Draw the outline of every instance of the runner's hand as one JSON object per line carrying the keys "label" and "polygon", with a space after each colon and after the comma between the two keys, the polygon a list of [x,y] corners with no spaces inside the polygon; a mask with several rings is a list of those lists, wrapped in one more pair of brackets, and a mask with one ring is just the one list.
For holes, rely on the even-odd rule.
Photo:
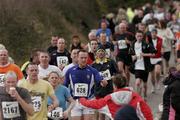
{"label": "runner's hand", "polygon": [[18,92],[17,92],[16,88],[12,87],[11,87],[8,93],[9,93],[10,96],[17,99],[19,96]]}
{"label": "runner's hand", "polygon": [[63,114],[63,118],[66,119],[68,118],[68,111],[64,111]]}
{"label": "runner's hand", "polygon": [[108,83],[107,80],[102,80],[100,84],[101,84],[102,87],[106,87]]}
{"label": "runner's hand", "polygon": [[131,41],[130,41],[126,38],[125,37],[126,44],[131,44]]}
{"label": "runner's hand", "polygon": [[48,106],[48,112],[50,112],[54,109],[54,105],[52,104]]}
{"label": "runner's hand", "polygon": [[66,65],[62,64],[57,67],[61,70],[63,70],[65,66]]}
{"label": "runner's hand", "polygon": [[137,56],[135,55],[133,56],[132,57],[133,62],[134,61],[137,60]]}

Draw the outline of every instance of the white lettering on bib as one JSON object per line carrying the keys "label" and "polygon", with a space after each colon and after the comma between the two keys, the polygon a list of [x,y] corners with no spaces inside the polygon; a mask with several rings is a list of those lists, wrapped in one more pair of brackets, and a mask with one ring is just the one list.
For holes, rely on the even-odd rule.
{"label": "white lettering on bib", "polygon": [[41,109],[42,102],[40,101],[42,100],[41,96],[32,96],[31,99],[32,99],[33,107],[35,112],[39,112]]}
{"label": "white lettering on bib", "polygon": [[105,80],[110,80],[111,79],[111,75],[109,69],[105,70],[107,71],[101,71],[100,74],[103,78]]}
{"label": "white lettering on bib", "polygon": [[20,117],[20,115],[19,106],[17,101],[13,102],[2,102],[2,110],[4,118],[10,119],[13,118]]}
{"label": "white lettering on bib", "polygon": [[48,117],[52,119],[59,119],[63,118],[63,109],[59,107],[55,108],[57,109],[50,111],[52,112],[48,112]]}
{"label": "white lettering on bib", "polygon": [[120,40],[119,39],[118,44],[119,49],[123,49],[127,48],[127,45],[125,40]]}
{"label": "white lettering on bib", "polygon": [[62,65],[66,66],[64,65],[68,65],[68,57],[64,56],[61,56],[57,57],[57,64],[58,66]]}
{"label": "white lettering on bib", "polygon": [[4,75],[6,74],[0,74],[0,86],[4,86]]}
{"label": "white lettering on bib", "polygon": [[87,97],[88,93],[88,84],[82,83],[76,83],[75,86],[75,96],[82,97]]}

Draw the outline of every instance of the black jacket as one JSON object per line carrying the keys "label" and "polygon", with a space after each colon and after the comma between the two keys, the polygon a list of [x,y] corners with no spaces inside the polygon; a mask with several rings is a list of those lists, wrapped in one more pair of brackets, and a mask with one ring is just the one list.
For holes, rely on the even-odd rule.
{"label": "black jacket", "polygon": [[175,111],[176,115],[175,113],[175,120],[180,120],[180,72],[178,72],[174,75],[175,79],[175,80],[172,84],[172,89],[170,97],[172,106]]}
{"label": "black jacket", "polygon": [[170,108],[171,105],[176,112],[175,113],[175,120],[180,120],[180,101],[179,103],[180,99],[180,72],[176,72],[171,74],[165,79],[164,84],[164,85],[168,85],[167,86],[164,92],[163,97],[163,111],[162,115],[161,120],[169,120],[169,116]]}
{"label": "black jacket", "polygon": [[161,120],[169,120],[170,105],[170,96],[172,89],[172,84],[174,81],[175,80],[172,74],[173,73],[169,74],[169,76],[164,79],[163,84],[167,86],[164,91],[163,96],[163,110],[161,118]]}
{"label": "black jacket", "polygon": [[[114,60],[110,59],[106,59],[104,63],[103,61],[103,64],[95,61],[92,65],[92,67],[96,69],[100,72],[102,71],[106,71],[108,69],[110,72],[111,76],[116,75],[114,74],[118,73],[118,69],[117,65]],[[100,98],[106,96],[108,94],[112,93],[113,91],[113,87],[112,80],[108,80],[108,83],[106,87],[102,87],[99,83],[96,83],[94,88],[95,90],[94,92],[95,96],[100,97]]]}
{"label": "black jacket", "polygon": [[[156,53],[156,51],[152,44],[151,43],[147,43],[147,42],[143,40],[142,43],[142,52],[145,53]],[[145,70],[150,72],[151,71],[153,70],[153,67],[151,63],[150,62],[150,57],[144,57]],[[130,53],[131,55],[135,55],[135,49],[134,49],[136,41],[132,43],[134,44],[131,45],[130,51],[131,49]],[[135,64],[135,60],[133,63]]]}

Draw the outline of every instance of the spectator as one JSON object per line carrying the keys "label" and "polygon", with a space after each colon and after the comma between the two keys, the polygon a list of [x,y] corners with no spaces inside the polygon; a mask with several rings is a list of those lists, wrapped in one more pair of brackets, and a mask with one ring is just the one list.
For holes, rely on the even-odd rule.
{"label": "spectator", "polygon": [[179,63],[176,67],[177,70],[173,75],[175,79],[175,80],[172,84],[172,91],[170,97],[171,102],[170,100],[173,109],[175,110],[175,114],[174,119],[176,120],[180,120],[180,105],[179,100],[180,102],[180,96],[179,98],[180,94],[179,96],[180,86],[180,65]]}
{"label": "spectator", "polygon": [[121,75],[118,75],[113,78],[114,88],[115,91],[111,94],[108,95],[103,98],[96,100],[88,100],[84,98],[80,98],[80,103],[85,106],[89,108],[99,109],[103,109],[107,104],[107,107],[106,108],[110,111],[111,115],[111,117],[115,118],[115,114],[124,104],[128,104],[132,106],[138,111],[137,114],[140,119],[153,120],[153,118],[150,107],[146,104],[146,103],[139,95],[128,88],[126,87],[127,81],[125,77]]}
{"label": "spectator", "polygon": [[125,106],[121,106],[123,107],[119,109],[121,110],[118,110],[115,116],[114,120],[140,120],[137,115],[136,111],[132,106],[128,105],[123,105]]}
{"label": "spectator", "polygon": [[169,72],[167,77],[164,79],[163,83],[165,86],[165,88],[163,96],[163,110],[161,118],[161,120],[172,120],[170,119],[174,118],[174,112],[175,114],[173,107],[172,109],[171,100],[172,88],[172,84],[175,80],[173,74],[176,70],[176,69],[175,67],[171,67],[170,69],[169,67]]}

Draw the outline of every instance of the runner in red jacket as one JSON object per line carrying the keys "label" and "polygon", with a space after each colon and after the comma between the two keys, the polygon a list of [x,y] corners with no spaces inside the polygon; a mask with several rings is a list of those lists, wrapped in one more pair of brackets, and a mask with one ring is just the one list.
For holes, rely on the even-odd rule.
{"label": "runner in red jacket", "polygon": [[121,75],[118,75],[113,78],[114,88],[116,89],[113,93],[108,95],[103,98],[96,100],[88,100],[84,98],[80,98],[80,103],[85,106],[88,107],[96,109],[102,109],[100,110],[101,112],[103,108],[108,108],[108,110],[111,114],[112,115],[108,117],[114,118],[115,114],[123,105],[128,104],[132,106],[136,109],[137,115],[138,116],[140,120],[153,120],[153,116],[150,108],[142,98],[138,94],[134,92],[129,88],[127,88],[125,87],[126,83],[126,78]]}

